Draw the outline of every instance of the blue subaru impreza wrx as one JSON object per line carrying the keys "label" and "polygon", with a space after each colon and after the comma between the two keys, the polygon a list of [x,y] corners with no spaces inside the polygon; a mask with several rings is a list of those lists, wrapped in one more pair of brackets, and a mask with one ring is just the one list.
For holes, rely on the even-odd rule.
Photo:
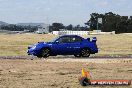
{"label": "blue subaru impreza wrx", "polygon": [[74,55],[76,57],[89,57],[91,53],[92,54],[98,53],[98,49],[96,43],[97,40],[96,37],[93,37],[91,41],[90,38],[88,38],[86,39],[81,37],[77,35],[64,35],[59,37],[58,37],[53,40],[54,41],[48,42],[38,42],[37,44],[31,45],[29,46],[27,51],[28,55],[31,55],[36,56],[40,58],[44,57],[45,58],[50,56],[65,55]]}

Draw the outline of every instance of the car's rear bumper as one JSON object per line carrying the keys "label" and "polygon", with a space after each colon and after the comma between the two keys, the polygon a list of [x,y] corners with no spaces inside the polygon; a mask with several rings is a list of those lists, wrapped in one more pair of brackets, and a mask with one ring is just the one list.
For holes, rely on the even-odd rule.
{"label": "car's rear bumper", "polygon": [[92,50],[91,53],[92,54],[98,53],[98,49],[96,50]]}

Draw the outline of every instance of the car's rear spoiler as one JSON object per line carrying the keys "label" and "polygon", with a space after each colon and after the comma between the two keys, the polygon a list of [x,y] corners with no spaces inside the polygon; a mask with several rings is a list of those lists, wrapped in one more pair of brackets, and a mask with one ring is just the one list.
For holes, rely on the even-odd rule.
{"label": "car's rear spoiler", "polygon": [[96,36],[95,38],[94,36],[92,39],[92,42],[96,42],[97,40]]}
{"label": "car's rear spoiler", "polygon": [[[92,37],[91,42],[96,42],[97,40],[97,38],[96,37]],[[87,38],[88,41],[90,41],[90,38]]]}

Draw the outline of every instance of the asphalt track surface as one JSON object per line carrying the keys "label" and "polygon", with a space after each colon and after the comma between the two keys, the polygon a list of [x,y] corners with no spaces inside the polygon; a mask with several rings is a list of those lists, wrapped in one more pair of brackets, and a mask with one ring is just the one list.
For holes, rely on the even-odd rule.
{"label": "asphalt track surface", "polygon": [[93,56],[86,58],[80,57],[82,58],[77,58],[73,56],[51,56],[47,58],[38,58],[34,56],[0,56],[0,59],[32,59],[30,60],[37,59],[41,59],[39,60],[43,59],[41,60],[47,59],[45,60],[54,59],[61,59],[70,60],[71,59],[76,60],[80,60],[78,59],[83,60],[96,59],[132,59],[132,55],[121,55],[123,56],[116,55],[118,56],[114,55],[116,56],[110,56],[107,55],[103,56]]}

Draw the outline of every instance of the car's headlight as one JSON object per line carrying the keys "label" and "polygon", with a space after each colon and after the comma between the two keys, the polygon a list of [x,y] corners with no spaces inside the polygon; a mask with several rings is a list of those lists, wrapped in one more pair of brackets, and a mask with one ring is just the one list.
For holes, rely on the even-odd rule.
{"label": "car's headlight", "polygon": [[36,47],[37,46],[33,46],[32,49],[35,49]]}

